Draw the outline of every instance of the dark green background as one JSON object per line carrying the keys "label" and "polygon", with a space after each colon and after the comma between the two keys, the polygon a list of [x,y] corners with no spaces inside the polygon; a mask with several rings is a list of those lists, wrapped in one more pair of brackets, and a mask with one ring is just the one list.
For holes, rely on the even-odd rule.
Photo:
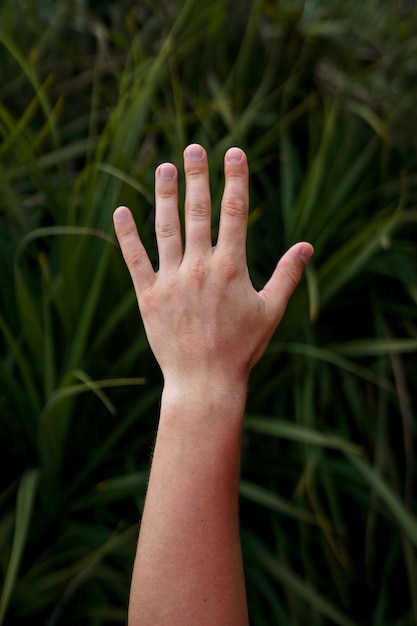
{"label": "dark green background", "polygon": [[225,149],[238,144],[247,152],[251,173],[251,204],[248,238],[248,262],[253,283],[261,288],[285,248],[303,238],[314,243],[316,253],[266,354],[251,376],[244,431],[241,494],[241,526],[250,613],[254,626],[288,625],[297,626],[407,626],[417,623],[417,544],[415,451],[417,344],[417,105],[417,10],[415,1],[301,1],[161,0],[108,2],[3,0],[0,11],[0,624],[105,625],[125,624],[130,576],[158,415],[161,375],[146,342],[131,283],[113,234],[111,215],[118,203],[130,205],[152,259],[157,263],[153,229],[153,170],[167,159],[178,165],[183,194],[182,151],[189,142],[201,142],[209,153],[215,240]]}

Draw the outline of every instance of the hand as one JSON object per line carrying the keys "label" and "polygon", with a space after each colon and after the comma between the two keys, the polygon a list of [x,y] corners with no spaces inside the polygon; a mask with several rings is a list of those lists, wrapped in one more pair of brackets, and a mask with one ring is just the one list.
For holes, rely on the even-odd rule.
{"label": "hand", "polygon": [[186,245],[183,253],[178,207],[177,170],[171,163],[164,163],[156,169],[156,234],[159,257],[159,270],[155,272],[138,234],[132,215],[126,207],[119,207],[114,213],[114,224],[123,255],[131,275],[148,339],[161,368],[166,382],[182,385],[195,382],[246,383],[250,370],[263,354],[272,335],[283,316],[287,303],[313,252],[312,246],[305,242],[296,244],[285,253],[264,288],[257,293],[250,280],[246,260],[246,235],[249,203],[248,190],[248,168],[246,156],[239,148],[230,148],[225,156],[225,187],[222,202],[217,244],[213,247],[211,240],[211,208],[207,156],[202,146],[194,144],[187,147],[184,154],[186,184],[185,215]]}

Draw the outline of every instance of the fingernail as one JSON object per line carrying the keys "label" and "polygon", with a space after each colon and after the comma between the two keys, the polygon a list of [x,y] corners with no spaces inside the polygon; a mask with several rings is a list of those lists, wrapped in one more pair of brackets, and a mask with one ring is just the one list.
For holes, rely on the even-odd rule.
{"label": "fingernail", "polygon": [[311,246],[303,246],[299,252],[299,257],[305,265],[309,265],[308,264],[313,254],[314,250]]}
{"label": "fingernail", "polygon": [[232,147],[234,148],[230,148],[227,152],[226,157],[228,163],[233,163],[237,164],[238,163],[242,160],[243,156],[243,152],[240,148]]}
{"label": "fingernail", "polygon": [[173,165],[169,163],[164,163],[166,164],[162,164],[159,168],[159,174],[161,179],[166,181],[170,181],[174,179],[176,170],[174,166]]}
{"label": "fingernail", "polygon": [[195,161],[202,159],[204,152],[203,148],[199,145],[197,144],[193,144],[189,146],[188,146],[185,153],[186,158]]}
{"label": "fingernail", "polygon": [[126,220],[129,216],[130,212],[127,208],[122,206],[117,208],[114,213],[114,219],[119,222]]}

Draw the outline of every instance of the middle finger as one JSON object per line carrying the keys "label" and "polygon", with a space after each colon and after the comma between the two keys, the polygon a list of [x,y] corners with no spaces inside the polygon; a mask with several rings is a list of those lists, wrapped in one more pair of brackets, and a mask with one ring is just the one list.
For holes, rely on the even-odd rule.
{"label": "middle finger", "polygon": [[211,247],[211,205],[207,157],[205,150],[199,144],[192,144],[185,149],[184,156],[184,161],[186,185],[185,202],[185,214],[186,252],[205,254]]}

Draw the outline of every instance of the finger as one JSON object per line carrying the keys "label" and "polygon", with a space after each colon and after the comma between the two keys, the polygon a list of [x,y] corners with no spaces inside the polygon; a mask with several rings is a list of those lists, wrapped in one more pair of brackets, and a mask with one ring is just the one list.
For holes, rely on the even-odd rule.
{"label": "finger", "polygon": [[246,242],[249,201],[248,182],[249,177],[247,159],[245,153],[239,148],[233,147],[228,150],[225,156],[225,187],[222,200],[217,249],[223,253],[233,256],[238,259],[246,261]]}
{"label": "finger", "polygon": [[155,176],[156,213],[155,222],[155,226],[159,257],[159,269],[164,272],[177,268],[181,262],[182,254],[182,245],[180,223],[178,212],[178,196],[177,171],[173,164],[168,163],[164,163],[157,168]]}
{"label": "finger", "polygon": [[184,156],[184,161],[186,185],[185,206],[185,217],[186,251],[194,253],[206,253],[211,247],[211,205],[207,157],[205,150],[199,144],[192,144],[185,149]]}
{"label": "finger", "polygon": [[139,295],[142,290],[152,285],[155,279],[155,274],[148,256],[144,247],[139,237],[135,222],[131,213],[127,207],[121,206],[116,209],[113,217],[116,234],[122,251],[123,256],[131,276],[137,294]]}
{"label": "finger", "polygon": [[282,257],[278,263],[270,279],[260,294],[266,300],[266,310],[268,315],[278,324],[282,318],[289,300],[300,280],[306,265],[307,265],[314,251],[310,243],[302,242],[291,247]]}

